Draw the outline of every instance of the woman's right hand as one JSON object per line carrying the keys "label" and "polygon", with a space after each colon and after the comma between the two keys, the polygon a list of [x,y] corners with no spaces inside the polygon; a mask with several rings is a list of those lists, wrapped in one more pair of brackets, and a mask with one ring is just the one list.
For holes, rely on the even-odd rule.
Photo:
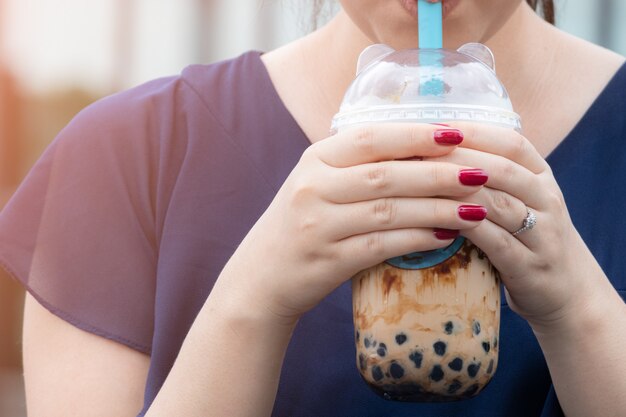
{"label": "woman's right hand", "polygon": [[[424,124],[385,124],[347,130],[314,144],[307,149],[265,212],[250,231],[227,264],[218,281],[219,285],[226,285],[245,306],[255,305],[267,312],[277,320],[294,324],[302,314],[313,307],[343,282],[358,272],[392,257],[414,252],[442,248],[450,244],[456,231],[476,227],[481,220],[463,220],[459,214],[460,200],[480,190],[487,178],[485,173],[451,163],[406,160],[416,156],[425,157],[442,156],[452,152],[463,139],[460,131],[436,125]],[[475,217],[481,218],[481,207],[474,206]],[[464,185],[462,179],[475,185]]]}

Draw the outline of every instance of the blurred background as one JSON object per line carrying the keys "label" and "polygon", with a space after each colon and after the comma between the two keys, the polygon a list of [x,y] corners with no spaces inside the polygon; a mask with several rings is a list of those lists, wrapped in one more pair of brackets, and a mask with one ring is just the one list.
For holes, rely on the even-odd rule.
{"label": "blurred background", "polygon": [[[179,73],[184,66],[193,63],[208,63],[235,56],[249,49],[268,50],[296,38],[312,28],[310,1],[295,0],[0,0],[0,210],[46,146],[80,109],[99,98],[157,77]],[[20,342],[21,312],[24,294],[18,285],[0,270],[0,417],[25,417],[20,358]],[[626,55],[626,2],[622,0],[556,0],[558,26],[574,34]],[[332,5],[325,15],[332,15]]]}

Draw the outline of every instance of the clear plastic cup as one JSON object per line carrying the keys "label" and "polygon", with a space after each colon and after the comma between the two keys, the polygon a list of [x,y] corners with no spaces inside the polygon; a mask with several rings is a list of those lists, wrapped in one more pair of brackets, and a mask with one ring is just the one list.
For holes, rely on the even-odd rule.
{"label": "clear plastic cup", "polygon": [[[352,278],[357,366],[362,377],[371,388],[386,399],[405,401],[454,401],[475,396],[488,384],[497,368],[501,296],[499,274],[482,251],[465,238],[458,238],[446,249],[410,254],[394,258],[359,273]],[[521,130],[520,118],[513,110],[507,92],[495,74],[494,58],[490,50],[482,44],[467,44],[456,51],[441,49],[420,49],[396,51],[384,45],[372,45],[363,52],[359,60],[357,77],[346,92],[340,111],[333,119],[332,130],[336,132],[366,124],[395,122],[430,123],[462,120],[496,125]]]}

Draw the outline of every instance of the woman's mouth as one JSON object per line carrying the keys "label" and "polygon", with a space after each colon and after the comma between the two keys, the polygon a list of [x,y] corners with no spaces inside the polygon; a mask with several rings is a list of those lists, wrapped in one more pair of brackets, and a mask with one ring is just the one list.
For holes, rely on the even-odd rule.
{"label": "woman's mouth", "polygon": [[[417,8],[418,10],[417,4],[418,0],[400,0],[403,7],[411,16],[417,19]],[[438,0],[442,2],[443,10],[443,18],[445,19],[450,13],[458,4],[461,0]]]}

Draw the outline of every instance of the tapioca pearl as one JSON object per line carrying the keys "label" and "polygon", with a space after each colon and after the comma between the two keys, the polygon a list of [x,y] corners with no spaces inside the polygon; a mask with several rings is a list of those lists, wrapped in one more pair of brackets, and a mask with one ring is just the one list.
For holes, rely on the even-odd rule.
{"label": "tapioca pearl", "polygon": [[357,329],[356,333],[355,338],[357,344],[359,343],[360,337],[360,333]]}
{"label": "tapioca pearl", "polygon": [[481,363],[473,363],[469,365],[467,369],[468,373],[468,375],[472,378],[476,377],[481,365]]}
{"label": "tapioca pearl", "polygon": [[372,368],[372,378],[377,382],[383,379],[384,377],[384,375],[382,369],[377,365]]}
{"label": "tapioca pearl", "polygon": [[444,376],[444,374],[443,370],[440,365],[434,365],[429,375],[429,378],[434,381],[437,382],[442,380]]}
{"label": "tapioca pearl", "polygon": [[449,321],[444,324],[444,332],[449,335],[450,335],[453,333],[454,329],[454,323],[451,321]]}
{"label": "tapioca pearl", "polygon": [[468,389],[463,392],[463,395],[468,396],[472,396],[477,393],[480,387],[480,385],[478,384],[472,384]]}
{"label": "tapioca pearl", "polygon": [[372,342],[372,347],[375,348],[376,348],[378,342],[375,340],[373,341]]}
{"label": "tapioca pearl", "polygon": [[396,335],[395,338],[397,344],[400,345],[404,344],[407,340],[408,339],[405,333],[400,333]]}
{"label": "tapioca pearl", "polygon": [[447,390],[448,394],[453,394],[459,390],[463,385],[458,379],[456,379],[452,381]]}
{"label": "tapioca pearl", "polygon": [[377,350],[377,354],[381,357],[385,357],[387,353],[387,348],[385,344],[381,342]]}
{"label": "tapioca pearl", "polygon": [[359,366],[362,371],[366,371],[367,367],[367,363],[366,356],[362,353],[360,353],[358,357],[359,365]]}
{"label": "tapioca pearl", "polygon": [[392,377],[396,379],[399,379],[403,377],[405,372],[403,367],[399,364],[397,362],[393,362],[390,367],[389,371]]}
{"label": "tapioca pearl", "polygon": [[491,374],[493,371],[494,365],[494,361],[495,360],[491,359],[487,369],[486,372],[487,374]]}
{"label": "tapioca pearl", "polygon": [[479,335],[481,331],[481,326],[479,321],[475,320],[474,320],[472,324],[472,328],[474,335]]}
{"label": "tapioca pearl", "polygon": [[441,341],[437,341],[437,342],[433,344],[433,348],[435,352],[438,356],[444,356],[446,352],[447,345],[446,343]]}
{"label": "tapioca pearl", "polygon": [[495,335],[493,345],[494,349],[498,347],[498,337],[496,336]]}
{"label": "tapioca pearl", "polygon": [[455,371],[461,371],[463,367],[463,361],[461,358],[457,357],[458,358],[453,359],[448,365],[449,368]]}
{"label": "tapioca pearl", "polygon": [[482,346],[485,352],[488,353],[489,353],[491,346],[489,341],[483,341],[482,344]]}
{"label": "tapioca pearl", "polygon": [[414,351],[410,353],[409,358],[414,364],[416,368],[421,368],[422,363],[423,359],[423,354],[418,351]]}
{"label": "tapioca pearl", "polygon": [[365,348],[369,348],[372,344],[370,339],[366,337],[365,337],[363,341],[364,343]]}

